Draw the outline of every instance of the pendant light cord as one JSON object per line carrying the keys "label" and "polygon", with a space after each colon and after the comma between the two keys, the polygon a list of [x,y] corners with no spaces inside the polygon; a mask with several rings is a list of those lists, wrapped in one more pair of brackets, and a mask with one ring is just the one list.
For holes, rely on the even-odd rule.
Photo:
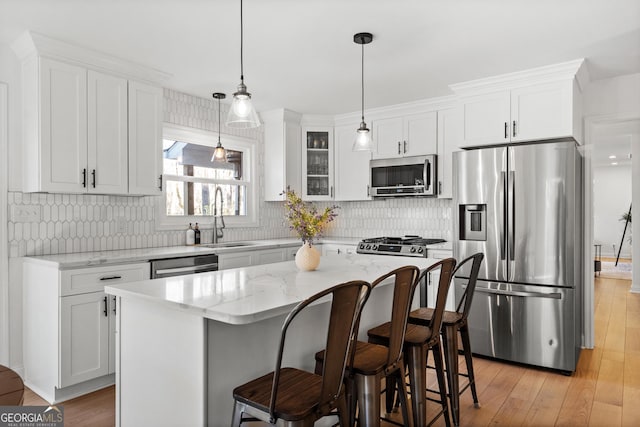
{"label": "pendant light cord", "polygon": [[243,72],[243,2],[244,1],[240,0],[240,4],[241,8],[240,12],[241,30],[241,45],[240,49],[241,57],[241,82],[243,83],[244,79]]}
{"label": "pendant light cord", "polygon": [[221,141],[221,135],[220,137],[221,131],[221,99],[222,98],[218,97],[218,142],[220,145]]}
{"label": "pendant light cord", "polygon": [[360,37],[363,42],[361,45],[361,86],[362,110],[361,108],[362,114],[362,120],[360,121],[364,122],[364,37]]}

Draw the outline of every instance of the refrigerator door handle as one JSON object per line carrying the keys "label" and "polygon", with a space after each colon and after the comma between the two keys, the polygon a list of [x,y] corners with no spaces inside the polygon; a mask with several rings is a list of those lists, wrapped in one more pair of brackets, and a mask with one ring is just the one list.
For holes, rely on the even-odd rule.
{"label": "refrigerator door handle", "polygon": [[508,221],[509,219],[508,230],[508,241],[509,257],[510,261],[515,261],[515,205],[516,207],[515,198],[515,193],[514,189],[515,185],[515,172],[510,170],[509,175],[508,192],[509,190],[508,198],[510,206],[509,209],[509,214]]}
{"label": "refrigerator door handle", "polygon": [[479,292],[489,294],[508,296],[529,297],[547,298],[554,299],[562,299],[562,294],[557,292],[551,293],[534,292],[512,291],[507,291],[476,287],[476,292]]}
{"label": "refrigerator door handle", "polygon": [[505,195],[506,179],[506,173],[501,171],[502,194],[501,201],[502,199],[501,214],[499,232],[500,256],[500,260],[506,260],[506,247],[505,236],[506,220],[505,222],[506,214],[506,204],[504,199]]}

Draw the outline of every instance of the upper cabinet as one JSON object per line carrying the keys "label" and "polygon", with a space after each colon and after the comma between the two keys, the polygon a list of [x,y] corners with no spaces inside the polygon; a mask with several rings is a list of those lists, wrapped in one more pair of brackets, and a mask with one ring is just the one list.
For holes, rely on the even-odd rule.
{"label": "upper cabinet", "polygon": [[302,183],[302,171],[301,164],[302,158],[301,127],[300,123],[301,115],[285,109],[279,109],[261,113],[261,117],[264,123],[265,166],[264,170],[265,184],[265,201],[284,201],[283,191],[289,188],[301,195]]}
{"label": "upper cabinet", "polygon": [[154,195],[161,194],[162,90],[159,85],[141,83],[128,76],[144,74],[137,65],[130,74],[127,64],[119,60],[72,46],[35,34],[26,33],[14,43],[13,48],[22,60],[24,128],[23,161],[23,192],[38,192]]}
{"label": "upper cabinet", "polygon": [[408,115],[400,117],[384,118],[373,121],[373,137],[378,149],[373,152],[373,158],[377,159],[384,158],[394,158],[408,156],[435,154],[437,149],[437,113],[434,111]]}
{"label": "upper cabinet", "polygon": [[370,178],[370,167],[371,151],[353,151],[352,149],[359,123],[355,122],[353,124],[336,126],[334,131],[335,137],[335,157],[334,161],[335,169],[335,195],[334,200],[339,201],[347,201],[370,200],[369,192]]}
{"label": "upper cabinet", "polygon": [[562,138],[573,138],[580,143],[581,137],[581,87],[584,83],[582,67],[583,60],[579,60],[547,67],[450,86],[460,97],[463,119],[463,134],[461,147],[471,147]]}
{"label": "upper cabinet", "polygon": [[302,154],[302,197],[306,200],[332,200],[334,196],[333,165],[334,152],[333,133],[333,127],[315,127],[304,127],[302,133],[302,141],[303,145]]}
{"label": "upper cabinet", "polygon": [[460,150],[460,146],[462,142],[462,127],[463,121],[460,107],[453,107],[437,111],[438,119],[438,137],[437,162],[438,188],[437,190],[438,198],[452,198],[452,181],[453,173],[452,152]]}

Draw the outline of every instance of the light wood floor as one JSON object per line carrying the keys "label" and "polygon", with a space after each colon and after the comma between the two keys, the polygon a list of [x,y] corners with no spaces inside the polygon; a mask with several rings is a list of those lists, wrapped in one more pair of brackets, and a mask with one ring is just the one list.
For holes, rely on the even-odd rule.
{"label": "light wood floor", "polygon": [[[596,349],[582,351],[576,372],[571,377],[550,371],[497,362],[480,358],[474,358],[474,365],[481,409],[474,409],[470,392],[466,392],[461,398],[461,426],[491,426],[495,425],[514,426],[640,426],[640,294],[629,293],[630,281],[601,278],[595,278],[595,315]],[[114,426],[114,386],[105,389],[64,403],[65,427],[84,426]],[[46,404],[37,395],[27,390],[25,405]],[[429,372],[429,383],[434,384],[433,372]],[[444,426],[442,418],[433,425]]]}

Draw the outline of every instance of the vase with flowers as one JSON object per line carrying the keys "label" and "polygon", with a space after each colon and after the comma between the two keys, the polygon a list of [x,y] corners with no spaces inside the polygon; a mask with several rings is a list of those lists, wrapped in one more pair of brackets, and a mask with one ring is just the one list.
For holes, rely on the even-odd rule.
{"label": "vase with flowers", "polygon": [[285,201],[286,217],[289,222],[289,226],[291,230],[295,231],[302,241],[302,247],[297,251],[295,259],[298,268],[305,271],[310,271],[314,270],[318,267],[320,260],[320,253],[313,245],[314,239],[320,237],[326,229],[329,223],[333,221],[337,215],[336,211],[339,207],[334,205],[327,207],[320,212],[317,207],[311,203],[303,201],[293,190],[288,189],[283,193],[285,196]]}

